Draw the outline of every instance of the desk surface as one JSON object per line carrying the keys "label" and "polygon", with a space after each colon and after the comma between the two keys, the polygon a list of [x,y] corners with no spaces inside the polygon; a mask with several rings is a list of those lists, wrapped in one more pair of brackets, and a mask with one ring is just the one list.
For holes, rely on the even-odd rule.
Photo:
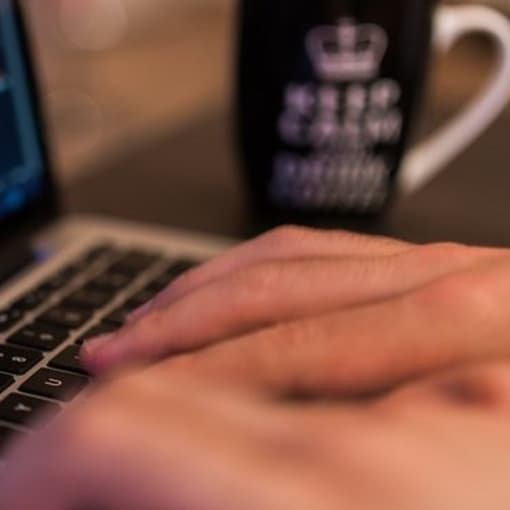
{"label": "desk surface", "polygon": [[[141,140],[138,145],[99,163],[93,171],[73,181],[63,192],[69,212],[95,213],[235,237],[247,237],[281,222],[291,222],[292,218],[263,218],[251,212],[244,194],[235,153],[232,146],[228,118],[224,112],[212,112],[202,118],[196,119],[176,134],[161,133],[157,138]],[[510,138],[510,114],[505,114],[482,138],[460,157],[437,179],[417,195],[397,203],[380,220],[366,220],[355,224],[337,219],[326,226],[338,226],[394,236],[418,242],[451,241],[481,244],[510,245]]]}

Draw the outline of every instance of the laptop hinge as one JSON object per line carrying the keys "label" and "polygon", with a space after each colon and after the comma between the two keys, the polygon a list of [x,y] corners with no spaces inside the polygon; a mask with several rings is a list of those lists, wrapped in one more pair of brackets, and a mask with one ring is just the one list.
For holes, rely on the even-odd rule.
{"label": "laptop hinge", "polygon": [[0,246],[0,284],[1,284],[15,276],[29,265],[35,260],[35,255],[29,240],[22,239],[15,240],[17,241]]}

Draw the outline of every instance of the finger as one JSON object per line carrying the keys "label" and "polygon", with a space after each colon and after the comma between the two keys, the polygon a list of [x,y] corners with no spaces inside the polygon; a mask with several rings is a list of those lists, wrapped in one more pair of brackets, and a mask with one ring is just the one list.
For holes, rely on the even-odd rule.
{"label": "finger", "polygon": [[509,330],[507,307],[510,297],[510,262],[503,260],[485,267],[446,277],[412,293],[368,306],[281,325],[166,362],[168,369],[264,389],[272,392],[295,393],[307,395],[330,395],[354,396],[386,390],[411,379],[465,363],[483,361],[510,355]]}
{"label": "finger", "polygon": [[129,321],[137,320],[153,308],[164,307],[212,281],[249,266],[267,262],[302,258],[343,256],[344,257],[367,256],[371,257],[395,254],[409,249],[412,245],[404,242],[381,237],[368,236],[342,231],[321,231],[298,227],[281,227],[232,249],[207,263],[183,275],[152,301],[130,315]]}
{"label": "finger", "polygon": [[168,355],[202,347],[221,340],[242,335],[271,325],[376,301],[407,292],[447,273],[493,255],[491,251],[436,245],[396,255],[372,259],[320,259],[256,266],[209,284],[177,302],[167,310],[157,310],[113,335],[87,344],[81,356],[88,369],[97,373],[130,362],[156,360]]}
{"label": "finger", "polygon": [[[169,498],[177,496],[177,488],[168,491],[171,481],[171,470],[167,467],[159,473],[153,467],[163,465],[156,452],[162,453],[171,448],[173,438],[180,434],[180,442],[184,445],[189,434],[204,435],[201,445],[215,424],[214,399],[208,401],[208,413],[194,425],[191,414],[200,415],[201,409],[192,393],[184,400],[184,395],[176,395],[172,387],[164,386],[157,381],[144,379],[143,385],[134,385],[128,380],[122,380],[122,389],[118,383],[93,398],[94,409],[86,404],[63,415],[59,421],[46,431],[41,439],[34,437],[11,452],[8,462],[10,470],[0,480],[3,506],[28,510],[60,510],[85,507],[138,509],[143,508],[174,508],[175,502],[170,506]],[[228,430],[231,437],[230,448],[235,444],[240,431]],[[166,487],[153,483],[163,475],[166,477]],[[170,411],[173,415],[171,424],[167,424]],[[178,460],[178,452],[172,452],[174,461]],[[142,424],[136,421],[139,416],[144,416]],[[153,442],[156,438],[159,443],[155,450]],[[189,451],[190,461],[196,452]],[[153,464],[151,468],[146,465],[150,460]],[[223,423],[223,428],[228,429],[228,423]],[[131,396],[127,400],[126,391]]]}
{"label": "finger", "polygon": [[[9,459],[9,475],[0,480],[2,507],[29,510],[65,510],[72,508],[122,508],[126,510],[180,508],[192,510],[234,509],[259,510],[279,510],[283,508],[333,510],[342,499],[337,493],[339,487],[323,481],[322,469],[311,473],[307,463],[300,469],[295,468],[295,459],[306,457],[306,452],[296,452],[290,459],[291,448],[300,447],[297,440],[275,455],[275,445],[293,429],[290,423],[275,419],[265,406],[224,396],[210,389],[187,385],[181,379],[173,386],[166,380],[151,380],[134,386],[124,379],[88,406],[62,420],[53,433],[60,433],[60,441],[49,445],[43,441],[31,454],[47,454],[34,463],[20,454]],[[25,453],[35,444],[27,443]],[[32,487],[41,487],[35,496]],[[330,503],[333,493],[335,502]]]}

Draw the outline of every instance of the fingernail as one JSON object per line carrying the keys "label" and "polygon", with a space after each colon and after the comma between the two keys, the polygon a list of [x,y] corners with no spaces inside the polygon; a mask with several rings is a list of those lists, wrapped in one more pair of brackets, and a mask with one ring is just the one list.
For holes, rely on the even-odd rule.
{"label": "fingernail", "polygon": [[150,301],[145,304],[139,308],[130,313],[127,317],[126,322],[129,323],[137,321],[139,319],[145,315],[151,310],[154,301]]}

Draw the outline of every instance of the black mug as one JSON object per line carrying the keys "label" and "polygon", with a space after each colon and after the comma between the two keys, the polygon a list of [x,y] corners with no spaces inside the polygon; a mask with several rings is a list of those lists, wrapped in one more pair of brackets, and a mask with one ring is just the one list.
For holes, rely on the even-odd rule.
{"label": "black mug", "polygon": [[[241,153],[250,190],[259,205],[306,212],[379,213],[396,191],[411,193],[422,187],[480,135],[506,106],[510,89],[510,25],[504,16],[488,8],[479,6],[439,7],[437,0],[242,0],[240,8],[240,44],[238,68],[238,128]],[[460,36],[477,31],[487,33],[495,40],[499,58],[498,70],[479,97],[447,126],[416,148],[409,150],[408,143],[425,86],[428,65],[434,44],[447,50]]]}

